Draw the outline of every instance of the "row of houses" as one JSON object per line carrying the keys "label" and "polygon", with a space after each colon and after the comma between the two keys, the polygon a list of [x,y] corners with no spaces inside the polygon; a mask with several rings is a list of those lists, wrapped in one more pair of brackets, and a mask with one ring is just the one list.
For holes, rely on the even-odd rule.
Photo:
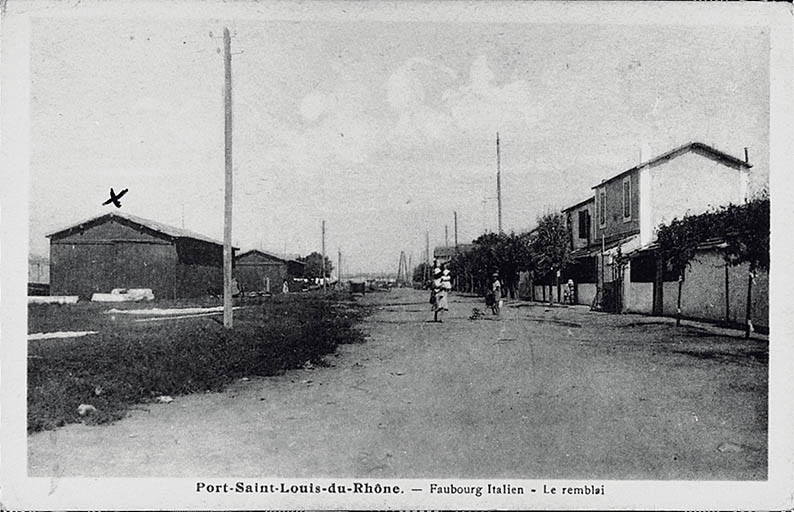
{"label": "row of houses", "polygon": [[[54,295],[76,295],[87,298],[98,292],[107,292],[116,288],[150,288],[157,298],[184,298],[221,294],[223,287],[223,243],[197,233],[117,211],[87,219],[47,235],[50,241],[49,276],[49,294]],[[282,292],[285,281],[293,290],[295,286],[293,278],[303,275],[303,262],[257,249],[238,254],[235,246],[233,269],[234,275],[241,291],[259,291]]]}
{"label": "row of houses", "polygon": [[[678,278],[662,266],[655,242],[658,227],[687,214],[696,215],[724,205],[744,203],[748,198],[750,164],[745,149],[745,159],[740,159],[700,142],[690,142],[616,174],[592,187],[589,197],[562,210],[569,228],[572,263],[559,276],[563,284],[570,279],[574,282],[573,302],[602,308],[609,311],[667,315],[676,314]],[[743,323],[746,305],[749,269],[746,264],[732,267],[725,263],[720,249],[725,245],[718,241],[702,246],[686,272],[682,289],[681,314],[686,317],[734,323]],[[751,296],[754,326],[768,327],[768,274],[756,275]],[[524,275],[522,294],[536,300],[561,301],[561,288],[548,281],[532,283]]]}

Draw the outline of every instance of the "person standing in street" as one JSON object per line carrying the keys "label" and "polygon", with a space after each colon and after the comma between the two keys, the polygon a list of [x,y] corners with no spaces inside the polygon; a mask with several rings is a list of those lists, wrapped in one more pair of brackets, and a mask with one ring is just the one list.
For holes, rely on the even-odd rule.
{"label": "person standing in street", "polygon": [[493,298],[492,312],[496,315],[500,315],[501,308],[502,302],[502,287],[501,283],[499,279],[499,275],[496,271],[492,276],[492,282],[490,292]]}
{"label": "person standing in street", "polygon": [[444,312],[448,310],[447,289],[445,289],[443,272],[441,268],[434,268],[432,287],[434,300],[433,300],[434,322],[443,322],[440,315]]}

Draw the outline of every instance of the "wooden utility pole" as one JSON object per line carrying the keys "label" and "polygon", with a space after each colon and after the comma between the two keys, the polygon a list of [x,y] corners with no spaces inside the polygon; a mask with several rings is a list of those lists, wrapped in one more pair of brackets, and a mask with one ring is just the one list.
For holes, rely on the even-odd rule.
{"label": "wooden utility pole", "polygon": [[325,277],[326,273],[325,254],[325,219],[322,222],[322,274],[323,292],[326,292],[326,281]]}
{"label": "wooden utility pole", "polygon": [[454,238],[455,248],[456,254],[458,251],[458,226],[457,213],[455,210],[454,215]]}
{"label": "wooden utility pole", "polygon": [[500,155],[500,145],[499,134],[497,131],[496,138],[497,166],[497,191],[498,213],[498,230],[499,234],[503,233],[502,222],[502,208],[501,185]]}
{"label": "wooden utility pole", "polygon": [[233,260],[232,237],[232,134],[232,97],[231,64],[230,35],[229,30],[225,27],[223,32],[224,48],[224,68],[225,72],[224,93],[225,127],[225,185],[224,208],[224,237],[223,260],[224,273],[223,316],[224,328],[233,329],[232,265]]}
{"label": "wooden utility pole", "polygon": [[600,270],[601,284],[599,292],[599,302],[600,306],[603,310],[605,306],[604,301],[605,274],[605,241],[604,234],[602,231],[601,236],[601,252],[600,254],[601,266]]}
{"label": "wooden utility pole", "polygon": [[337,288],[341,288],[342,278],[342,271],[341,273],[342,268],[341,263],[342,259],[341,248],[338,248],[338,258],[337,279]]}
{"label": "wooden utility pole", "polygon": [[729,282],[729,264],[727,260],[725,260],[724,277],[725,299],[725,325],[728,326],[730,325],[730,305]]}
{"label": "wooden utility pole", "polygon": [[445,225],[445,247],[448,247],[448,225]]}
{"label": "wooden utility pole", "polygon": [[749,339],[751,333],[754,329],[753,328],[751,316],[752,308],[752,288],[755,276],[754,270],[751,266],[748,276],[748,285],[747,290],[746,305],[745,338]]}
{"label": "wooden utility pole", "polygon": [[426,248],[425,271],[425,281],[429,280],[432,271],[430,268],[430,262],[429,239],[429,232],[426,231]]}

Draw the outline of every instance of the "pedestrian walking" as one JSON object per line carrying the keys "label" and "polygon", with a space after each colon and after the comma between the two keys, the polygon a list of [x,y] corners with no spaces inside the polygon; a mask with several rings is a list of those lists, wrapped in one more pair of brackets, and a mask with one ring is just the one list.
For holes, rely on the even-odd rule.
{"label": "pedestrian walking", "polygon": [[443,322],[440,315],[444,312],[448,310],[447,289],[445,289],[444,273],[440,268],[436,268],[433,273],[431,303],[433,304],[434,318],[434,322]]}
{"label": "pedestrian walking", "polygon": [[502,286],[499,278],[499,274],[495,272],[492,275],[492,282],[486,296],[486,306],[490,307],[494,315],[499,315],[500,313],[502,302]]}

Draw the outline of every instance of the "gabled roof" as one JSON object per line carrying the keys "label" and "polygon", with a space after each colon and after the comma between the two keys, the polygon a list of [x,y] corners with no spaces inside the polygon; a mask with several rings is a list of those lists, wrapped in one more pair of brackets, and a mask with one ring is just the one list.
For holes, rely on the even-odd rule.
{"label": "gabled roof", "polygon": [[656,164],[663,160],[670,160],[691,151],[701,151],[711,158],[726,164],[742,168],[750,169],[753,166],[749,163],[721,151],[706,144],[698,142],[690,142],[685,144],[637,165],[601,182],[601,183],[590,188],[594,189],[598,188],[627,174],[643,167]]}
{"label": "gabled roof", "polygon": [[563,209],[560,211],[565,212],[570,211],[577,208],[590,202],[594,202],[594,196],[591,196],[574,204],[573,205]]}
{"label": "gabled roof", "polygon": [[81,230],[93,225],[98,225],[113,219],[120,219],[166,236],[172,239],[185,238],[198,240],[214,244],[223,245],[223,242],[211,238],[188,230],[171,226],[155,221],[139,217],[125,212],[116,211],[107,213],[87,219],[58,230],[52,232],[46,235],[47,238],[75,231]]}
{"label": "gabled roof", "polygon": [[293,258],[287,258],[267,251],[256,249],[250,250],[235,256],[235,259],[239,259],[250,254],[260,254],[269,258],[285,262],[296,263],[302,265],[306,263]]}

